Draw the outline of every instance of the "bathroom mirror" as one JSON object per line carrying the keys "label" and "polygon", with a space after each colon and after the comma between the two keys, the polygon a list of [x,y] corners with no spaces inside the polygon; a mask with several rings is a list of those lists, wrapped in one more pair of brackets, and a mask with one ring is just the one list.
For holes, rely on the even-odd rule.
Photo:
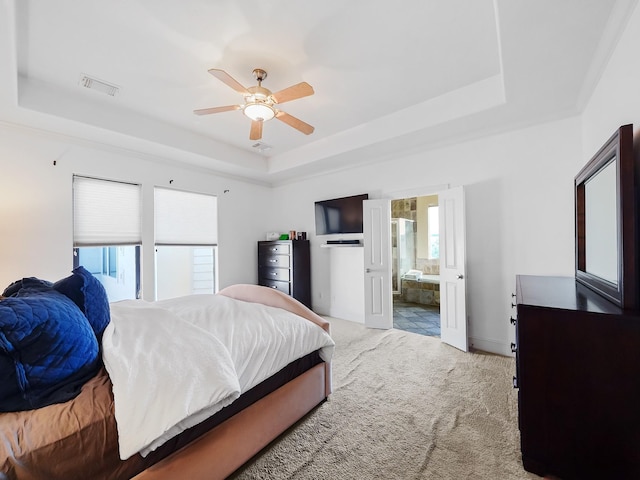
{"label": "bathroom mirror", "polygon": [[631,125],[625,125],[616,132],[578,174],[575,179],[576,263],[576,280],[600,294],[612,302],[626,309],[636,309],[638,305],[638,279],[636,238],[640,238],[637,231],[638,225],[635,197],[636,170],[633,152],[633,133]]}

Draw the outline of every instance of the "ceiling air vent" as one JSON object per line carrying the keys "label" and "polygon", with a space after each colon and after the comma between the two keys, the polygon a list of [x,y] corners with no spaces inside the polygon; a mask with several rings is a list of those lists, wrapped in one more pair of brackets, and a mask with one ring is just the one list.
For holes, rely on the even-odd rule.
{"label": "ceiling air vent", "polygon": [[252,145],[252,149],[253,148],[257,150],[261,153],[265,152],[273,148],[273,147],[263,142],[257,142]]}
{"label": "ceiling air vent", "polygon": [[83,87],[111,96],[115,96],[118,94],[120,87],[95,78],[89,76],[85,74],[81,74],[79,84]]}

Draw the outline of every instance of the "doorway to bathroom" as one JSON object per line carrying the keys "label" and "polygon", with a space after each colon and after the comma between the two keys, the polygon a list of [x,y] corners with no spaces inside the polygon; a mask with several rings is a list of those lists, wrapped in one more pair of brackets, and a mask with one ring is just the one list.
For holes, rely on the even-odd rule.
{"label": "doorway to bathroom", "polygon": [[440,337],[441,328],[440,319],[440,293],[439,212],[437,195],[430,195],[391,200],[392,285],[393,293],[393,328],[429,336]]}

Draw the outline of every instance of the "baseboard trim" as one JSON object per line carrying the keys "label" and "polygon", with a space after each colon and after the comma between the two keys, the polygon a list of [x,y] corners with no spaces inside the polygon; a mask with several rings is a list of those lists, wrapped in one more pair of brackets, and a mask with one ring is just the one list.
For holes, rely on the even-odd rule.
{"label": "baseboard trim", "polygon": [[512,353],[510,344],[506,344],[502,342],[491,339],[479,337],[469,337],[469,346],[474,349],[480,350],[507,356],[514,356],[514,354]]}

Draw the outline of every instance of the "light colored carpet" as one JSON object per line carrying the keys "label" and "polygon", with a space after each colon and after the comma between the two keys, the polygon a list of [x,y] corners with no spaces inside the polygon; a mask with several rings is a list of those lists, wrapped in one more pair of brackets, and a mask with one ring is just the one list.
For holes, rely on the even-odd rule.
{"label": "light colored carpet", "polygon": [[516,364],[512,358],[479,353],[463,353],[434,338],[397,330],[372,330],[353,322],[329,318],[337,346],[333,363],[333,393],[330,398],[287,432],[235,475],[236,479],[480,479],[539,479],[524,470],[521,465],[517,422],[517,391],[511,387]]}

